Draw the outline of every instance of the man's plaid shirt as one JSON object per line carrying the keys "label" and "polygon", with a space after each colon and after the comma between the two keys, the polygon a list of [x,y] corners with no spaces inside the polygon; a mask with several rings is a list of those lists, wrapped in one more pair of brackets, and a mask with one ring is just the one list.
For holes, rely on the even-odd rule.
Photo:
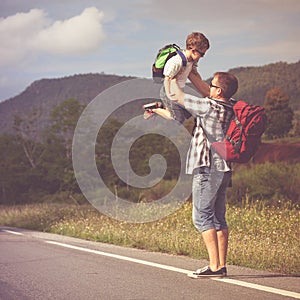
{"label": "man's plaid shirt", "polygon": [[216,170],[224,172],[232,170],[229,164],[217,154],[210,151],[210,141],[222,141],[233,116],[233,111],[230,106],[222,104],[224,102],[208,98],[200,98],[186,94],[184,100],[185,107],[196,119],[196,125],[187,156],[186,167],[186,174],[193,174],[193,170],[200,167],[214,167]]}

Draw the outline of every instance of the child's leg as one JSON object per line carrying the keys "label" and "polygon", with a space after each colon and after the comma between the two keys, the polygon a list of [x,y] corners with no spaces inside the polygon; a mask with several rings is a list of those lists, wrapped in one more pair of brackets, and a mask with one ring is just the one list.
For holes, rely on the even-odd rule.
{"label": "child's leg", "polygon": [[167,108],[163,109],[164,108],[159,108],[151,110],[155,113],[168,120],[173,120],[173,118],[170,112]]}
{"label": "child's leg", "polygon": [[164,87],[161,88],[160,94],[161,100],[164,106],[164,109],[160,108],[155,109],[151,110],[155,113],[168,120],[175,120],[181,123],[183,123],[185,119],[189,119],[190,115],[183,107],[174,101],[167,98]]}
{"label": "child's leg", "polygon": [[160,91],[160,97],[164,107],[164,109],[156,109],[152,111],[154,112],[168,120],[173,120],[175,119],[175,115],[173,109],[173,105],[172,101],[168,99],[166,94],[165,91],[164,86],[163,86]]}
{"label": "child's leg", "polygon": [[192,115],[183,107],[176,103],[174,103],[173,106],[173,112],[174,116],[173,118],[180,123],[182,123]]}

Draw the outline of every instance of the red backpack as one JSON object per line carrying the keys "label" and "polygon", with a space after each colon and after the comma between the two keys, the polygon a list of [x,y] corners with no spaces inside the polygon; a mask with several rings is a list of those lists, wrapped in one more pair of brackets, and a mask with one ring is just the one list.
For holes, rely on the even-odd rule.
{"label": "red backpack", "polygon": [[221,157],[230,162],[243,163],[247,163],[255,153],[260,143],[262,134],[263,134],[266,128],[267,120],[263,106],[252,105],[242,101],[238,101],[233,105],[233,109],[235,116],[231,121],[224,140],[220,142],[213,142],[212,147]]}

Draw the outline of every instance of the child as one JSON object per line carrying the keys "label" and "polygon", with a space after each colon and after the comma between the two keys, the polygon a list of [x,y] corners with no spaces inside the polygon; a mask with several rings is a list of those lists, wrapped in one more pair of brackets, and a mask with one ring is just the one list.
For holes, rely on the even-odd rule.
{"label": "child", "polygon": [[209,86],[204,82],[203,82],[201,77],[197,70],[197,63],[200,58],[204,56],[209,47],[209,41],[201,32],[194,32],[189,34],[186,40],[186,49],[182,51],[186,58],[187,62],[186,66],[183,66],[182,59],[178,54],[170,58],[166,63],[164,69],[164,79],[163,86],[160,92],[160,97],[163,104],[164,108],[145,109],[144,118],[147,119],[155,113],[169,120],[175,120],[181,123],[186,119],[190,117],[190,113],[177,103],[172,100],[175,95],[171,92],[170,85],[171,79],[176,79],[178,86],[183,90],[186,84],[187,79],[189,79],[203,96],[209,96]]}

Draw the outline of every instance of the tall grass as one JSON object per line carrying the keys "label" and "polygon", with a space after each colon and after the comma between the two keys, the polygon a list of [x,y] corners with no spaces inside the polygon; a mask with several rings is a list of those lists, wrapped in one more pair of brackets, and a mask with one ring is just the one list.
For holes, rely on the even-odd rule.
{"label": "tall grass", "polygon": [[[76,237],[96,241],[144,249],[188,256],[195,258],[207,258],[207,253],[204,245],[201,236],[194,227],[191,220],[191,203],[187,202],[175,213],[156,222],[135,224],[118,221],[101,214],[91,206],[45,204],[11,207],[0,207],[0,225],[21,227]],[[300,212],[296,207],[269,207],[254,202],[250,203],[244,203],[244,206],[227,206],[227,217],[230,228],[230,235],[228,259],[228,263],[243,266],[289,274],[300,274],[300,234],[299,230]]]}
{"label": "tall grass", "polygon": [[267,163],[254,165],[250,168],[246,166],[242,166],[233,172],[233,184],[232,188],[228,189],[228,194],[227,194],[229,203],[234,204],[238,204],[248,196],[249,201],[254,201],[258,199],[267,204],[271,205],[278,204],[278,202],[291,202],[295,204],[300,204],[300,163],[292,164],[284,162],[279,162],[275,163]]}

